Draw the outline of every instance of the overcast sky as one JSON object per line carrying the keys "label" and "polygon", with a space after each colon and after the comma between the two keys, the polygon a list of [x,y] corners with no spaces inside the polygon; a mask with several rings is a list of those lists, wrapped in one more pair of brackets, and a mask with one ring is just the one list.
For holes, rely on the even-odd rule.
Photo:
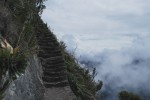
{"label": "overcast sky", "polygon": [[131,46],[134,40],[142,35],[149,34],[150,30],[150,22],[149,24],[150,16],[150,0],[49,0],[45,3],[47,7],[43,12],[42,17],[46,23],[50,26],[51,29],[57,36],[60,40],[64,40],[68,46],[68,47],[73,49],[77,47],[79,51],[85,52],[97,52],[101,51],[105,49],[117,49],[129,47]]}
{"label": "overcast sky", "polygon": [[[64,41],[67,45],[69,50],[73,50],[77,48],[76,52],[79,56],[81,60],[93,62],[99,62],[93,67],[96,67],[98,74],[96,77],[96,80],[101,79],[104,83],[103,90],[108,92],[110,96],[105,100],[117,100],[117,92],[123,89],[138,92],[145,94],[146,92],[148,97],[150,93],[150,88],[148,83],[150,83],[150,72],[149,74],[150,66],[150,21],[150,0],[48,0],[46,3],[47,9],[44,10],[42,17],[45,22],[49,25],[52,31],[56,34],[59,39]],[[149,96],[148,99],[142,99],[145,100],[149,100]]]}

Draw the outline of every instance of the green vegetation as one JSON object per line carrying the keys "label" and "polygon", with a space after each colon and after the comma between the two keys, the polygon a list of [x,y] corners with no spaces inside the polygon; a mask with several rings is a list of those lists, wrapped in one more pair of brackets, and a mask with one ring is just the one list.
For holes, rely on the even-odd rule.
{"label": "green vegetation", "polygon": [[[6,1],[5,2],[5,6],[11,14],[14,20],[18,30],[17,31],[17,37],[13,38],[13,36],[11,40],[8,40],[13,47],[14,51],[13,55],[8,48],[1,48],[0,51],[0,100],[2,100],[3,94],[4,92],[12,81],[13,81],[18,77],[23,74],[27,65],[28,58],[34,54],[37,50],[36,33],[36,29],[38,25],[37,21],[39,18],[39,10],[40,12],[43,8],[40,7],[40,11],[38,7],[43,5],[42,0],[40,2],[36,2],[36,0],[8,0]],[[9,35],[9,33],[4,33],[7,35]]]}
{"label": "green vegetation", "polygon": [[[13,81],[22,74],[23,74],[27,65],[28,58],[34,54],[37,53],[37,46],[36,33],[39,31],[44,33],[48,32],[51,34],[53,34],[48,28],[46,24],[41,20],[40,15],[45,7],[43,3],[46,0],[6,0],[5,4],[8,10],[11,12],[13,19],[15,19],[16,24],[18,29],[17,34],[17,38],[12,38],[10,42],[11,46],[12,44],[14,49],[14,54],[11,54],[9,50],[7,49],[0,49],[0,100],[2,99],[3,95],[3,93],[7,88],[12,81]],[[96,74],[96,69],[93,69],[92,73],[91,75],[89,69],[82,68],[78,62],[75,58],[73,54],[68,53],[65,49],[66,47],[64,43],[60,41],[60,48],[62,51],[63,55],[67,68],[67,73],[69,82],[73,91],[79,100],[93,100],[97,97],[95,97],[97,91],[101,89],[103,83],[101,81],[97,82],[93,81]],[[55,35],[54,38],[56,39]],[[10,33],[5,33],[8,34]]]}
{"label": "green vegetation", "polygon": [[[78,100],[93,100],[97,97],[95,97],[97,91],[100,90],[103,84],[102,81],[95,82],[94,78],[96,75],[96,69],[94,69],[92,70],[92,74],[90,74],[90,71],[88,69],[82,68],[76,59],[73,54],[71,54],[66,51],[66,47],[64,43],[62,42],[58,43],[57,41],[55,44],[59,44],[61,50],[63,55],[63,57],[65,61],[67,72],[68,78],[71,88],[75,94],[77,96]],[[40,28],[38,29],[37,30],[44,33],[48,33],[52,35],[52,39],[56,39],[57,40],[56,36],[48,29],[47,24],[43,23],[43,21],[41,20],[39,20],[39,24],[38,24]]]}
{"label": "green vegetation", "polygon": [[[17,25],[18,30],[17,31],[17,37],[11,39],[10,44],[13,45],[14,50],[14,54],[11,54],[9,49],[0,49],[0,100],[2,100],[4,91],[6,90],[10,83],[16,79],[18,77],[23,74],[27,65],[28,58],[34,54],[37,53],[37,46],[36,33],[39,31],[44,33],[48,33],[53,35],[55,39],[57,39],[52,32],[48,29],[47,24],[46,24],[41,20],[40,15],[45,7],[44,2],[46,0],[6,0],[5,3],[6,8],[10,11],[11,14]],[[94,78],[95,78],[96,74],[96,70],[95,68],[91,71],[88,69],[82,68],[78,61],[76,59],[73,54],[67,52],[65,44],[62,42],[59,43],[65,62],[67,71],[68,78],[70,85],[78,100],[95,100],[96,98],[96,92],[101,89],[103,84],[102,81],[95,82]],[[119,92],[119,99],[122,100],[141,100],[141,99],[138,95],[124,91]],[[6,33],[6,35],[8,34],[10,33]]]}
{"label": "green vegetation", "polygon": [[[53,44],[59,45],[63,55],[63,57],[65,61],[67,72],[69,82],[72,89],[76,96],[77,96],[78,100],[93,100],[97,97],[95,97],[97,91],[100,90],[103,84],[102,81],[96,82],[95,82],[94,78],[96,75],[96,69],[93,69],[92,74],[90,74],[90,71],[88,69],[82,68],[76,59],[73,54],[71,54],[66,51],[66,47],[64,43],[62,42],[58,43],[59,42],[57,42]],[[52,35],[52,39],[56,39],[57,40],[56,36],[48,29],[47,24],[43,23],[43,21],[42,20],[38,20],[38,24],[40,28],[36,29],[39,31],[44,33],[48,33]]]}
{"label": "green vegetation", "polygon": [[2,93],[6,90],[10,83],[23,73],[24,73],[25,68],[27,64],[27,61],[23,54],[19,53],[13,54],[11,54],[9,49],[5,48],[7,49],[4,48],[2,49],[0,49],[0,81],[1,79],[0,88],[0,98],[2,98]]}
{"label": "green vegetation", "polygon": [[6,4],[6,5],[12,14],[17,24],[18,30],[18,36],[16,40],[15,39],[11,39],[15,41],[10,41],[14,43],[11,44],[14,44],[14,48],[18,47],[24,54],[28,56],[31,55],[36,52],[37,45],[36,44],[36,32],[35,28],[36,28],[38,23],[37,22],[39,16],[38,13],[38,8],[36,6],[36,2],[33,0],[8,0]]}
{"label": "green vegetation", "polygon": [[119,94],[119,100],[141,100],[140,96],[136,95],[137,94],[130,93],[126,91],[121,91]]}
{"label": "green vegetation", "polygon": [[95,100],[96,98],[95,96],[97,91],[101,89],[103,83],[101,82],[103,81],[95,82],[94,78],[96,74],[96,70],[94,69],[93,68],[93,72],[91,75],[88,69],[82,68],[76,59],[73,54],[68,53],[65,49],[66,47],[64,43],[62,42],[60,42],[60,47],[63,54],[64,59],[66,63],[67,68],[68,78],[70,85],[73,91],[77,97],[78,100]]}

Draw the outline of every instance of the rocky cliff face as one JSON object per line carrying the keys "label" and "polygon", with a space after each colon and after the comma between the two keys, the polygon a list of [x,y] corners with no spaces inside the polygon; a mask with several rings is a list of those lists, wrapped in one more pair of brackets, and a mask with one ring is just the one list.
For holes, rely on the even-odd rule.
{"label": "rocky cliff face", "polygon": [[[26,69],[25,74],[19,77],[18,79],[11,83],[11,84],[8,89],[7,89],[5,93],[4,100],[76,100],[76,98],[71,89],[70,88],[69,84],[61,84],[61,82],[57,84],[58,83],[53,81],[56,81],[55,78],[55,77],[51,79],[48,79],[49,82],[54,82],[52,83],[47,84],[49,85],[45,85],[43,80],[42,79],[43,76],[44,78],[42,66],[40,62],[38,57],[35,55],[29,59],[28,65]],[[50,76],[48,77],[52,77],[54,76]],[[60,80],[62,79],[58,80],[58,81],[62,81]],[[60,75],[59,72],[58,75]],[[57,77],[57,74],[56,75]]]}
{"label": "rocky cliff face", "polygon": [[[65,50],[66,46],[63,42],[58,43],[56,36],[52,33],[44,22],[40,18],[39,14],[43,9],[44,5],[43,4],[44,0],[4,0],[0,0],[0,32],[5,34],[5,37],[13,47],[15,52],[11,55],[7,52],[10,56],[4,57],[0,55],[0,70],[0,100],[77,100],[95,100],[95,95],[97,90],[101,88],[102,84],[101,82],[97,84],[93,79],[93,76],[90,74],[88,69],[82,68],[73,55],[69,53]],[[5,94],[3,99],[2,98],[3,91],[5,91],[4,94]],[[4,48],[0,48],[1,51],[4,51]],[[12,60],[5,61],[5,57],[6,59],[10,59]],[[10,81],[11,83],[7,88]],[[5,71],[1,71],[2,68]],[[27,62],[27,67],[26,65]]]}
{"label": "rocky cliff face", "polygon": [[[35,55],[29,59],[28,65],[25,71],[24,75],[20,76],[18,79],[11,83],[11,84],[8,89],[7,89],[5,93],[4,100],[76,100],[76,98],[71,89],[70,88],[69,84],[66,84],[62,83],[61,85],[61,79],[59,79],[59,72],[54,73],[57,75],[54,78],[50,78],[54,75],[55,74],[49,72],[47,73],[53,74],[52,76],[46,76],[49,77],[47,80],[49,83],[48,85],[44,84],[43,78],[41,77],[47,77],[45,76],[43,74],[43,68],[38,57]],[[55,82],[56,81],[60,81],[60,85],[59,82]],[[54,82],[52,83],[50,83],[50,82]],[[58,80],[57,78],[58,76]]]}
{"label": "rocky cliff face", "polygon": [[38,59],[36,55],[35,55],[29,59],[28,65],[25,71],[24,75],[21,76],[13,82],[11,84],[8,89],[7,89],[5,93],[4,100],[42,100],[44,91],[44,86],[42,84],[42,79],[41,81],[42,73],[42,66],[40,64]]}
{"label": "rocky cliff face", "polygon": [[[39,29],[40,34],[34,33],[37,34],[38,47],[39,46],[38,52],[31,57],[29,58],[27,66],[25,70],[25,73],[20,76],[10,84],[6,91],[5,91],[3,100],[76,100],[76,98],[71,89],[67,78],[65,63],[61,54],[61,52],[58,45],[56,38],[51,35],[53,34],[49,32],[45,34],[41,32],[41,29]],[[18,39],[18,34],[19,36],[18,30],[19,24],[16,24],[15,20],[13,19],[12,14],[8,8],[4,5],[4,0],[0,1],[0,32],[3,32],[6,36],[5,38],[9,41],[11,45],[15,44],[16,39]],[[30,22],[27,23],[31,26]],[[43,37],[42,37],[41,33],[42,34],[44,35]],[[33,32],[38,32],[37,30]],[[41,27],[39,28],[44,28],[45,27]],[[24,25],[21,26],[25,27]],[[37,28],[32,28],[35,29]]]}
{"label": "rocky cliff face", "polygon": [[55,86],[51,86],[51,88],[45,88],[42,78],[43,74],[42,74],[43,72],[42,67],[38,58],[35,54],[34,56],[30,58],[29,62],[24,75],[20,76],[18,79],[11,83],[11,84],[7,90],[6,89],[5,95],[3,100],[76,100],[76,98],[72,91],[71,90],[69,85],[67,86]]}
{"label": "rocky cliff face", "polygon": [[18,35],[18,33],[17,35],[18,31],[17,24],[13,18],[12,15],[9,10],[5,5],[3,0],[0,0],[0,31],[1,33],[5,33],[5,37],[6,37],[8,41],[9,39],[9,41],[12,45],[13,47],[14,45],[14,41],[15,43]]}

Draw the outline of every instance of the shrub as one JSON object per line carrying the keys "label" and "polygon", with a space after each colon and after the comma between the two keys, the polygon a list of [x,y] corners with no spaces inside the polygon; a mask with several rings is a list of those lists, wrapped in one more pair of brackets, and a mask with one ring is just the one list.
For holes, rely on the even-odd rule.
{"label": "shrub", "polygon": [[137,94],[130,93],[126,91],[121,91],[119,94],[119,100],[141,100],[140,96],[136,95]]}
{"label": "shrub", "polygon": [[2,98],[2,94],[13,80],[14,80],[19,76],[24,73],[25,67],[26,69],[27,62],[26,57],[20,52],[19,52],[15,54],[11,54],[9,49],[1,48],[0,51],[0,98]]}
{"label": "shrub", "polygon": [[71,87],[76,96],[77,96],[78,100],[95,100],[95,96],[97,91],[101,89],[102,85],[102,81],[96,82],[95,82],[94,78],[96,74],[96,69],[93,69],[93,73],[91,75],[89,69],[82,68],[78,62],[73,54],[69,53],[65,50],[66,47],[64,43],[62,42],[60,42],[60,46],[65,62],[67,67],[68,79]]}

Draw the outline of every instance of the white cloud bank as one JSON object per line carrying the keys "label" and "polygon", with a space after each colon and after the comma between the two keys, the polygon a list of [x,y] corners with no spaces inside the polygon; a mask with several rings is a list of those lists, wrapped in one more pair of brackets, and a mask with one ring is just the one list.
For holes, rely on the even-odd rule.
{"label": "white cloud bank", "polygon": [[[85,51],[88,47],[89,52],[94,50],[89,47],[91,46],[100,47],[95,51],[100,51],[104,49],[105,48],[116,49],[120,49],[120,48],[125,46],[126,47],[131,45],[133,38],[129,36],[128,37],[123,34],[134,35],[139,35],[147,33],[149,33],[150,29],[150,22],[149,24],[150,16],[150,5],[149,7],[150,1],[148,0],[56,0],[50,0],[46,2],[47,9],[45,9],[42,15],[42,17],[48,24],[52,30],[56,34],[59,39],[64,40],[64,37],[68,35],[72,35],[74,37],[75,41],[77,44],[79,49]],[[88,38],[84,41],[83,38]],[[65,41],[69,41],[66,38],[65,39]],[[116,40],[116,36],[117,38],[119,40]],[[120,34],[120,38],[118,38],[119,36]],[[93,37],[92,39],[90,38]]]}
{"label": "white cloud bank", "polygon": [[117,93],[122,90],[125,90],[134,92],[139,94],[144,98],[141,100],[149,100],[150,96],[150,85],[149,87],[150,79],[150,50],[150,35],[147,34],[139,37],[134,40],[133,45],[129,46],[131,47],[120,49],[122,50],[106,50],[100,53],[97,53],[94,55],[89,56],[88,54],[84,54],[83,59],[81,55],[80,59],[83,63],[83,61],[88,61],[94,64],[94,63],[98,63],[93,67],[96,67],[98,74],[96,78],[96,80],[97,80],[101,79],[104,83],[103,90],[103,94],[104,92],[108,95],[102,100],[117,100]]}
{"label": "white cloud bank", "polygon": [[150,1],[148,0],[97,0],[57,0],[59,1],[53,0],[51,0],[46,3],[47,7],[43,14],[43,19],[47,22],[48,22],[51,27],[52,28],[53,28],[57,35],[58,34],[88,34],[86,33],[92,34],[111,33],[109,34],[118,33],[124,33],[131,32],[133,33],[148,32],[150,26],[148,20],[150,20],[150,10],[149,12],[150,7],[149,5]]}
{"label": "white cloud bank", "polygon": [[[102,79],[105,85],[104,85],[103,89],[107,88],[108,95],[112,95],[110,100],[116,100],[116,97],[113,96],[120,90],[125,89],[138,92],[141,91],[145,91],[147,94],[147,96],[150,95],[150,85],[149,87],[150,79],[150,73],[149,75],[150,67],[150,25],[149,20],[150,22],[150,0],[56,0],[50,0],[46,2],[47,7],[44,11],[42,17],[48,24],[52,30],[57,36],[60,40],[64,40],[68,47],[68,49],[73,50],[77,47],[77,53],[85,55],[87,56],[83,59],[89,60],[95,62],[100,62],[96,66],[99,74],[95,79]],[[145,92],[140,94],[145,95]],[[143,100],[149,100],[148,98]],[[109,100],[108,98],[105,100]]]}

